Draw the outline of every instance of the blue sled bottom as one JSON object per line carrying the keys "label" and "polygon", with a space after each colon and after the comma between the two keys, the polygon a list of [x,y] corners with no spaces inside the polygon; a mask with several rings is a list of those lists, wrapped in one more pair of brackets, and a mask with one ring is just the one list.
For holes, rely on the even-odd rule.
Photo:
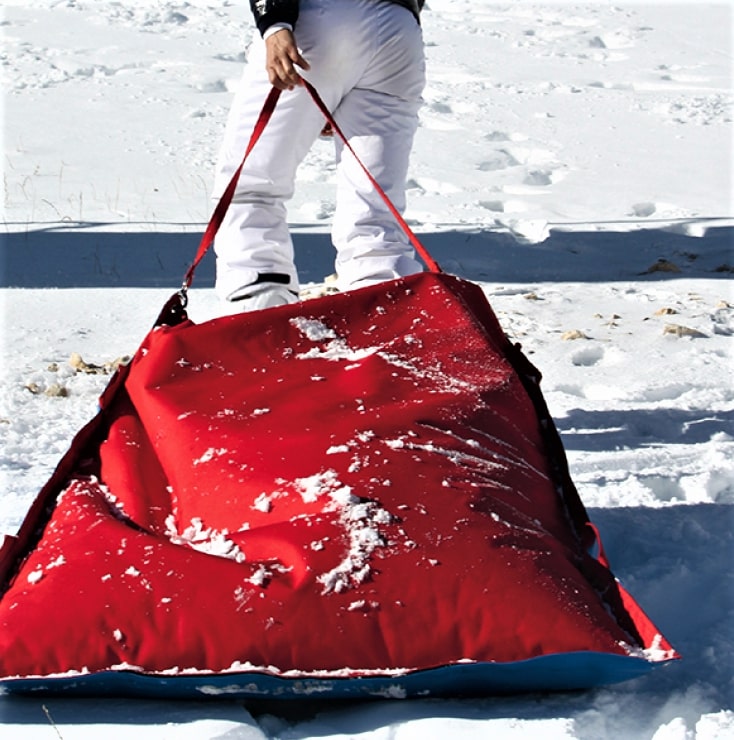
{"label": "blue sled bottom", "polygon": [[528,692],[581,690],[634,679],[669,661],[653,662],[641,658],[589,652],[543,656],[513,663],[463,663],[389,676],[317,677],[310,676],[284,677],[255,671],[169,675],[140,673],[128,670],[115,670],[70,676],[1,679],[0,691],[8,693],[77,696],[119,696],[174,699],[215,698],[332,699],[446,697],[496,695]]}

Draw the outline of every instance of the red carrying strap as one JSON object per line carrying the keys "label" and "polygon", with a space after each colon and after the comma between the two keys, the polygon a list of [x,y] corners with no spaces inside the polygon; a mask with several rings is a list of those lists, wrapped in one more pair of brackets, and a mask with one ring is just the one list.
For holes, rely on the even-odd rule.
{"label": "red carrying strap", "polygon": [[267,97],[254,128],[244,155],[240,164],[234,173],[216,206],[201,240],[195,257],[185,275],[182,288],[183,294],[191,286],[196,269],[213,242],[215,236],[223,221],[224,216],[231,202],[243,167],[247,158],[260,137],[271,117],[280,95],[281,91],[273,87]]}
{"label": "red carrying strap", "polygon": [[319,108],[327,121],[364,172],[375,189],[379,194],[415,249],[431,272],[441,272],[441,268],[424,247],[377,181],[362,162],[337,124],[332,115],[315,89],[310,83],[304,80],[304,84],[318,108]]}
{"label": "red carrying strap", "polygon": [[[195,257],[185,275],[181,291],[184,296],[193,281],[195,270],[212,244],[215,236],[222,223],[226,212],[233,198],[242,169],[250,153],[262,134],[274,111],[281,91],[273,87],[266,99],[252,133],[242,160],[217,204],[201,240]],[[370,182],[381,197],[419,255],[431,272],[441,272],[441,268],[422,244],[379,184],[359,158],[316,90],[311,84],[304,80],[305,87],[335,133],[342,141],[366,175]]]}

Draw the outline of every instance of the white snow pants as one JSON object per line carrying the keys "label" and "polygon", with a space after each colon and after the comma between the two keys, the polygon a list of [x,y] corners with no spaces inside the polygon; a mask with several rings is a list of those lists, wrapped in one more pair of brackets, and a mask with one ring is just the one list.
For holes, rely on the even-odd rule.
{"label": "white snow pants", "polygon": [[[299,49],[312,68],[302,74],[314,85],[359,157],[401,212],[405,207],[405,182],[425,79],[422,32],[412,13],[399,5],[377,0],[302,0],[295,35]],[[323,129],[324,118],[302,86],[282,93],[272,118],[244,166],[233,200],[214,243],[217,259],[217,292],[224,300],[256,281],[261,273],[282,273],[290,276],[290,289],[298,291],[298,279],[293,259],[293,247],[287,224],[285,202],[293,195],[296,170]],[[336,268],[340,290],[422,271],[409,242],[359,166],[335,136],[337,171],[336,206],[332,226],[332,241],[337,251]],[[265,69],[264,43],[257,34],[229,115],[215,177],[214,195],[219,198],[240,162],[259,112],[271,87]]]}

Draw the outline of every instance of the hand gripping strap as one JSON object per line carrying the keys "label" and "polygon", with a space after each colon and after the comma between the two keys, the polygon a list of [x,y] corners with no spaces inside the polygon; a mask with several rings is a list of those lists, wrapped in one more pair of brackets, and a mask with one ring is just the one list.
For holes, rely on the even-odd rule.
{"label": "hand gripping strap", "polygon": [[[180,295],[185,306],[185,297],[187,289],[191,286],[196,269],[211,245],[234,195],[241,171],[250,153],[266,127],[275,109],[281,91],[273,87],[266,99],[252,133],[242,160],[232,177],[217,204],[201,240],[195,257],[185,275]],[[441,268],[418,239],[387,195],[357,155],[316,90],[311,84],[304,80],[303,84],[329,124],[342,141],[366,175],[430,271],[437,273],[441,272]]]}

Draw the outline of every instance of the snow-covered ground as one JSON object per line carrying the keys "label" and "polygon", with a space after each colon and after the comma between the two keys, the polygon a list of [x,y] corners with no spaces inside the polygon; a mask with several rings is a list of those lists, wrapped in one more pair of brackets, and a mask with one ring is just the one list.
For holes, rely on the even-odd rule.
{"label": "snow-covered ground", "polygon": [[[591,692],[551,696],[304,705],[0,698],[0,735],[4,738],[256,738],[356,737],[369,738],[495,737],[708,739],[734,737],[734,439],[732,131],[732,3],[615,4],[472,0],[431,0],[423,18],[430,77],[411,166],[408,219],[444,269],[481,283],[502,323],[544,374],[544,393],[562,434],[578,489],[603,537],[615,573],[680,652],[684,660],[639,680]],[[168,295],[177,288],[212,207],[209,195],[213,165],[228,105],[253,31],[246,2],[206,0],[6,0],[2,7],[4,224],[0,277],[3,336],[0,373],[0,531],[13,532],[74,434],[91,416],[108,376],[78,372],[67,362],[74,351],[97,365],[134,352]],[[302,167],[290,212],[303,282],[319,281],[332,270],[328,231],[334,176],[330,142],[319,141]],[[191,298],[192,319],[217,315],[210,258],[201,266]]]}

